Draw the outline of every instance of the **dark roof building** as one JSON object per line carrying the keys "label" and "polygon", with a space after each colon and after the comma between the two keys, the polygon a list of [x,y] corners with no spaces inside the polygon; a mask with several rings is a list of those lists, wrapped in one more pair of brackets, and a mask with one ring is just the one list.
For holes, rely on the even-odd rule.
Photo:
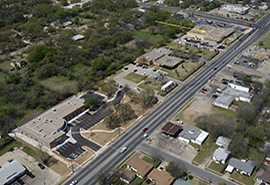
{"label": "dark roof building", "polygon": [[162,132],[168,135],[175,137],[182,131],[182,127],[179,125],[174,124],[170,122],[167,122],[161,129]]}

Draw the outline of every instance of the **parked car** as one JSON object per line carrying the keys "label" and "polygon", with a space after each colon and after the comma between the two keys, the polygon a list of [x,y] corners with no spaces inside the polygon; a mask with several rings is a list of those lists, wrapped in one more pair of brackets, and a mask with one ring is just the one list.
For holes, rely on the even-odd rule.
{"label": "parked car", "polygon": [[156,72],[158,70],[154,68],[153,71],[154,72]]}
{"label": "parked car", "polygon": [[78,183],[77,182],[79,181],[75,180],[71,182],[70,185],[74,185]]}
{"label": "parked car", "polygon": [[25,184],[24,181],[20,180],[22,179],[17,179],[17,181],[20,185],[24,185]]}
{"label": "parked car", "polygon": [[123,147],[120,152],[122,155],[127,149],[127,147]]}
{"label": "parked car", "polygon": [[14,151],[14,148],[10,147],[12,148],[9,148],[8,152],[10,152]]}
{"label": "parked car", "polygon": [[143,130],[143,132],[146,132],[148,129],[146,126]]}
{"label": "parked car", "polygon": [[136,70],[135,68],[133,72],[137,72],[137,68]]}
{"label": "parked car", "polygon": [[201,90],[201,93],[205,94],[205,91]]}
{"label": "parked car", "polygon": [[123,69],[126,70],[129,68],[125,66],[124,65]]}
{"label": "parked car", "polygon": [[239,65],[240,64],[239,61],[235,61],[234,64]]}
{"label": "parked car", "polygon": [[35,176],[35,174],[34,176],[31,172],[27,171],[26,174],[32,178],[36,177]]}
{"label": "parked car", "polygon": [[38,163],[38,165],[42,170],[45,169],[45,166],[40,163]]}

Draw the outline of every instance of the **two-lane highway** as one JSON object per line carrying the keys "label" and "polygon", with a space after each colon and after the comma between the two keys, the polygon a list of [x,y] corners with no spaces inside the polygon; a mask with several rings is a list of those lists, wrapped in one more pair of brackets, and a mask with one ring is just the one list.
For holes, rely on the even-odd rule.
{"label": "two-lane highway", "polygon": [[[251,35],[246,35],[240,40],[230,49],[226,51],[216,60],[210,64],[201,71],[188,82],[147,115],[143,118],[134,126],[124,134],[115,142],[110,146],[102,151],[95,159],[88,164],[77,174],[69,180],[67,184],[74,180],[79,180],[78,184],[93,185],[97,183],[95,177],[98,172],[102,170],[108,170],[112,166],[116,166],[138,146],[143,142],[142,134],[142,130],[145,126],[149,128],[149,132],[151,133],[163,123],[171,116],[193,96],[220,70],[239,55],[240,53],[250,45],[256,42],[260,38],[268,32],[270,26],[269,25],[270,15],[266,15],[257,25],[258,29],[252,31]],[[123,154],[119,153],[120,149],[125,146],[129,147],[128,148],[127,152]],[[218,182],[225,182],[222,178],[216,177],[214,184],[218,184]],[[211,173],[205,171],[206,179],[213,177]],[[190,172],[199,176],[199,170]],[[228,184],[232,184],[234,183],[226,182]]]}

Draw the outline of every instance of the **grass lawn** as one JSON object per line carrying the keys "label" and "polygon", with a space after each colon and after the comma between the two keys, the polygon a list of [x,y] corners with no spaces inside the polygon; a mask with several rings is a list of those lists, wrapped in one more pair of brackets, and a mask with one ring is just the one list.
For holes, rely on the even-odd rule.
{"label": "grass lawn", "polygon": [[155,45],[155,47],[159,45],[158,42],[160,40],[163,38],[161,35],[156,34],[154,35],[147,31],[146,32],[142,31],[133,31],[134,37],[135,39],[139,39],[144,40],[142,39],[148,38],[146,39]]}
{"label": "grass lawn", "polygon": [[142,183],[143,179],[139,178],[141,177],[137,177],[132,181],[133,182],[129,184],[134,185],[138,185]]}
{"label": "grass lawn", "polygon": [[210,141],[209,137],[204,143],[202,146],[197,145],[192,143],[190,144],[195,148],[200,148],[200,150],[197,155],[193,160],[193,162],[200,164],[202,164],[204,160],[206,157],[214,155],[213,154],[213,153],[217,147],[215,144],[215,142],[211,141]]}
{"label": "grass lawn", "polygon": [[232,178],[236,180],[241,182],[246,185],[254,185],[254,181],[253,179],[255,178],[256,174],[257,173],[253,172],[252,176],[249,177],[245,175],[243,175],[235,171],[230,175],[230,178]]}
{"label": "grass lawn", "polygon": [[139,75],[139,74],[132,72],[130,73],[123,78],[126,79],[135,83],[138,83],[147,78],[148,76]]}
{"label": "grass lawn", "polygon": [[9,144],[5,146],[0,149],[0,156],[4,155],[7,151],[8,153],[9,148],[15,148],[15,147],[19,148],[24,145],[21,145],[23,144],[17,141],[14,141]]}
{"label": "grass lawn", "polygon": [[218,113],[225,114],[225,115],[233,118],[236,119],[237,115],[237,112],[231,111],[232,110],[227,110],[227,109],[216,106],[213,105],[212,110],[214,113]]}
{"label": "grass lawn", "polygon": [[163,68],[162,70],[168,73],[168,76],[175,79],[182,81],[183,81],[187,78],[193,73],[201,67],[204,63],[202,62],[192,62],[188,61],[179,66],[174,70],[167,69]]}
{"label": "grass lawn", "polygon": [[51,89],[52,90],[61,90],[65,88],[70,88],[71,92],[76,93],[77,91],[77,81],[75,80],[69,80],[68,77],[60,76],[54,76],[42,81],[41,80],[41,84],[47,88]]}
{"label": "grass lawn", "polygon": [[144,83],[142,83],[138,86],[141,87],[143,89],[151,89],[159,91],[161,91],[161,88],[163,85],[160,81],[154,80],[151,78],[147,78]]}
{"label": "grass lawn", "polygon": [[208,167],[208,168],[213,170],[219,173],[221,173],[224,168],[225,168],[226,164],[222,165],[224,164],[218,164],[213,161],[212,161]]}
{"label": "grass lawn", "polygon": [[[256,44],[256,46],[260,46],[260,47],[270,49],[270,32],[268,33],[261,38]],[[261,46],[259,44],[260,41],[263,41],[263,45]]]}
{"label": "grass lawn", "polygon": [[199,49],[195,47],[186,45],[182,45],[178,43],[174,42],[170,42],[172,43],[167,44],[167,47],[169,47],[175,50],[180,50],[180,51],[189,53],[190,50],[195,51],[197,51],[197,55],[203,57],[204,57],[208,60],[212,60],[211,59],[215,54],[216,56],[216,53],[212,51],[201,49],[201,48]]}
{"label": "grass lawn", "polygon": [[154,165],[155,169],[161,162],[162,161],[154,161],[153,158],[146,156],[145,157],[144,155],[143,160],[149,163]]}

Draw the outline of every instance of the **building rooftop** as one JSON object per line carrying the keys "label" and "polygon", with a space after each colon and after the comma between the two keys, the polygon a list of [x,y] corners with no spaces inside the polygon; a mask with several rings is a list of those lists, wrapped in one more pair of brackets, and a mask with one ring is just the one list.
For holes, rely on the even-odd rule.
{"label": "building rooftop", "polygon": [[229,11],[236,12],[240,12],[249,10],[249,8],[247,7],[232,5],[225,5],[221,7],[221,9],[225,9]]}
{"label": "building rooftop", "polygon": [[248,99],[252,99],[254,95],[251,93],[246,92],[237,90],[230,88],[226,88],[222,93],[215,101],[216,104],[220,104],[227,105],[229,107],[234,100],[238,97],[242,97]]}
{"label": "building rooftop", "polygon": [[128,180],[129,181],[135,174],[135,173],[127,169],[126,170],[122,172],[120,176],[124,179]]}
{"label": "building rooftop", "polygon": [[0,167],[0,185],[3,185],[11,180],[16,177],[23,173],[26,170],[18,161],[14,160],[10,160],[10,161],[6,163],[1,166]]}
{"label": "building rooftop", "polygon": [[156,60],[155,62],[159,64],[159,66],[164,67],[164,66],[166,67],[173,68],[179,65],[179,63],[180,63],[185,59],[181,58],[167,55],[164,55],[164,56]]}
{"label": "building rooftop", "polygon": [[31,120],[20,126],[21,128],[31,130],[32,134],[43,138],[43,140],[52,141],[56,138],[60,137],[62,135],[66,133],[61,130],[64,126],[66,121],[65,118],[67,116],[74,111],[84,106],[84,101],[74,96],[71,97],[65,100],[48,110],[44,112],[35,118]]}
{"label": "building rooftop", "polygon": [[166,54],[168,55],[173,52],[172,51],[172,50],[164,48],[164,47],[160,48],[155,48],[142,55],[137,58],[142,59],[143,59],[143,58],[149,61],[154,61],[158,60],[158,59]]}
{"label": "building rooftop", "polygon": [[126,163],[128,165],[138,170],[137,171],[136,173],[142,176],[145,176],[149,170],[153,168],[154,166],[151,164],[137,157],[133,157],[131,160]]}
{"label": "building rooftop", "polygon": [[75,41],[79,40],[84,38],[84,36],[79,34],[74,36],[71,38],[71,39]]}
{"label": "building rooftop", "polygon": [[192,185],[192,184],[182,179],[178,179],[172,184],[175,185]]}
{"label": "building rooftop", "polygon": [[246,162],[244,162],[240,160],[235,158],[231,158],[231,160],[230,160],[228,165],[240,170],[249,173],[247,174],[252,174],[253,171],[256,165],[256,163],[250,160]]}
{"label": "building rooftop", "polygon": [[214,156],[216,160],[219,161],[226,160],[228,156],[229,154],[230,156],[230,152],[223,148],[219,148],[217,149],[216,149],[213,155],[213,158]]}
{"label": "building rooftop", "polygon": [[178,132],[179,133],[182,129],[183,128],[179,125],[174,124],[170,122],[167,122],[161,129],[161,131],[172,136],[176,136]]}
{"label": "building rooftop", "polygon": [[269,171],[265,169],[263,169],[260,174],[261,175],[257,176],[257,178],[264,181],[265,182],[270,183],[270,171]]}
{"label": "building rooftop", "polygon": [[195,127],[191,125],[187,125],[184,129],[179,135],[179,137],[180,137],[190,140],[196,140],[196,138],[200,135],[202,131],[197,127]]}
{"label": "building rooftop", "polygon": [[160,171],[157,169],[153,169],[148,176],[150,178],[155,181],[157,181],[158,184],[163,185],[169,185],[173,182],[175,178],[170,175],[170,173],[168,173],[168,172],[164,170]]}
{"label": "building rooftop", "polygon": [[[205,41],[209,40],[217,42],[221,42],[224,38],[228,36],[234,32],[234,29],[230,28],[226,28],[216,27],[210,25],[206,25],[204,24],[202,25],[197,25],[191,30],[189,32],[194,34],[202,36]],[[199,31],[201,30],[207,31],[205,32]]]}
{"label": "building rooftop", "polygon": [[221,146],[227,149],[231,141],[232,140],[225,137],[221,136],[220,135],[216,141],[216,144],[219,146]]}

